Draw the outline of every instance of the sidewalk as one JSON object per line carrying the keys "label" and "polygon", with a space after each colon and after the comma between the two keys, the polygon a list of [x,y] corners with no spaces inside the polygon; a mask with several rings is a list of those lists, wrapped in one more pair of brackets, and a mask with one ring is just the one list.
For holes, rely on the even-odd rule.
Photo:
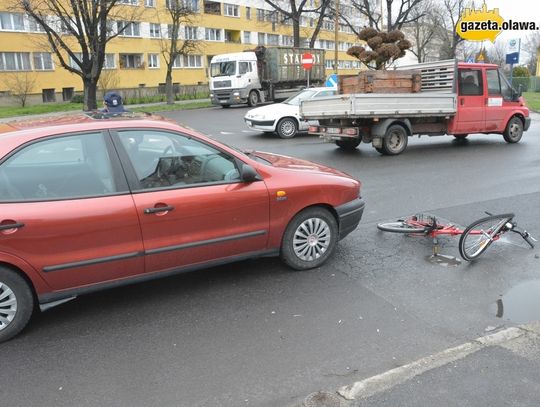
{"label": "sidewalk", "polygon": [[317,407],[421,407],[442,406],[446,407],[515,406],[536,407],[540,405],[540,321],[530,324],[506,329],[424,358],[403,366],[343,387],[335,393],[327,393],[322,402],[305,401],[302,406]]}
{"label": "sidewalk", "polygon": [[[73,110],[71,111],[57,112],[41,114],[29,115],[15,116],[4,118],[0,118],[0,123],[4,123],[14,121],[24,120],[35,119],[46,117],[53,117],[73,114],[82,112],[78,110]],[[205,102],[210,102],[209,97],[204,99],[192,99],[176,101],[175,104],[179,105],[192,103]],[[154,106],[166,103],[164,102],[158,102],[154,103],[138,104],[125,105],[126,109],[130,109],[143,107],[148,106]]]}

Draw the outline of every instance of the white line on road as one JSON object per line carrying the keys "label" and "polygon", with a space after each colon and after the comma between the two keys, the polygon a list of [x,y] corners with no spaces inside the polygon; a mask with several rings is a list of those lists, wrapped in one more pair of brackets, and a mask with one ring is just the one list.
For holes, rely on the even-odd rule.
{"label": "white line on road", "polygon": [[362,398],[366,398],[389,389],[425,372],[445,365],[464,358],[469,355],[487,346],[493,346],[507,342],[526,334],[527,330],[515,327],[512,327],[493,334],[478,338],[472,341],[420,359],[411,363],[388,371],[383,373],[343,387],[338,390],[338,394],[348,400],[353,400]]}

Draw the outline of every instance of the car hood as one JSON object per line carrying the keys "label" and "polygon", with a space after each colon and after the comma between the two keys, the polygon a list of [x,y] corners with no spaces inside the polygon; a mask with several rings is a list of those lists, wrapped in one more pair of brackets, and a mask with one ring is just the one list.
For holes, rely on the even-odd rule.
{"label": "car hood", "polygon": [[263,116],[266,118],[280,117],[286,115],[293,115],[298,114],[299,110],[299,106],[290,105],[283,103],[277,103],[252,109],[247,112],[245,118],[253,118]]}
{"label": "car hood", "polygon": [[251,153],[264,160],[268,161],[273,167],[306,172],[319,173],[349,178],[353,178],[349,174],[327,166],[309,161],[287,156],[264,152],[256,151]]}

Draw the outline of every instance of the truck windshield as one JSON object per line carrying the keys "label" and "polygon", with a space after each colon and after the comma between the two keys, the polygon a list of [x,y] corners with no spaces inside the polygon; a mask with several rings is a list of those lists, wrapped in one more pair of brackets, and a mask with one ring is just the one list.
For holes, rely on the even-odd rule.
{"label": "truck windshield", "polygon": [[283,103],[299,106],[302,101],[308,99],[310,99],[316,92],[317,91],[309,90],[304,90],[300,92],[284,101]]}
{"label": "truck windshield", "polygon": [[235,75],[236,73],[236,61],[226,61],[228,62],[212,63],[211,66],[211,76],[213,77],[224,76],[228,76]]}

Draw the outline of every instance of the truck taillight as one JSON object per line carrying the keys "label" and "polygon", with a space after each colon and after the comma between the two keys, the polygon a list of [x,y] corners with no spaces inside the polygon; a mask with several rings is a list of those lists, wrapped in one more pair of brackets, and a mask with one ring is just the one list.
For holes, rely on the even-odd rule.
{"label": "truck taillight", "polygon": [[308,132],[313,133],[317,133],[319,130],[320,129],[316,126],[311,126],[308,128]]}
{"label": "truck taillight", "polygon": [[356,136],[358,133],[358,132],[357,128],[345,128],[344,130],[343,128],[343,133],[347,135],[352,135]]}

